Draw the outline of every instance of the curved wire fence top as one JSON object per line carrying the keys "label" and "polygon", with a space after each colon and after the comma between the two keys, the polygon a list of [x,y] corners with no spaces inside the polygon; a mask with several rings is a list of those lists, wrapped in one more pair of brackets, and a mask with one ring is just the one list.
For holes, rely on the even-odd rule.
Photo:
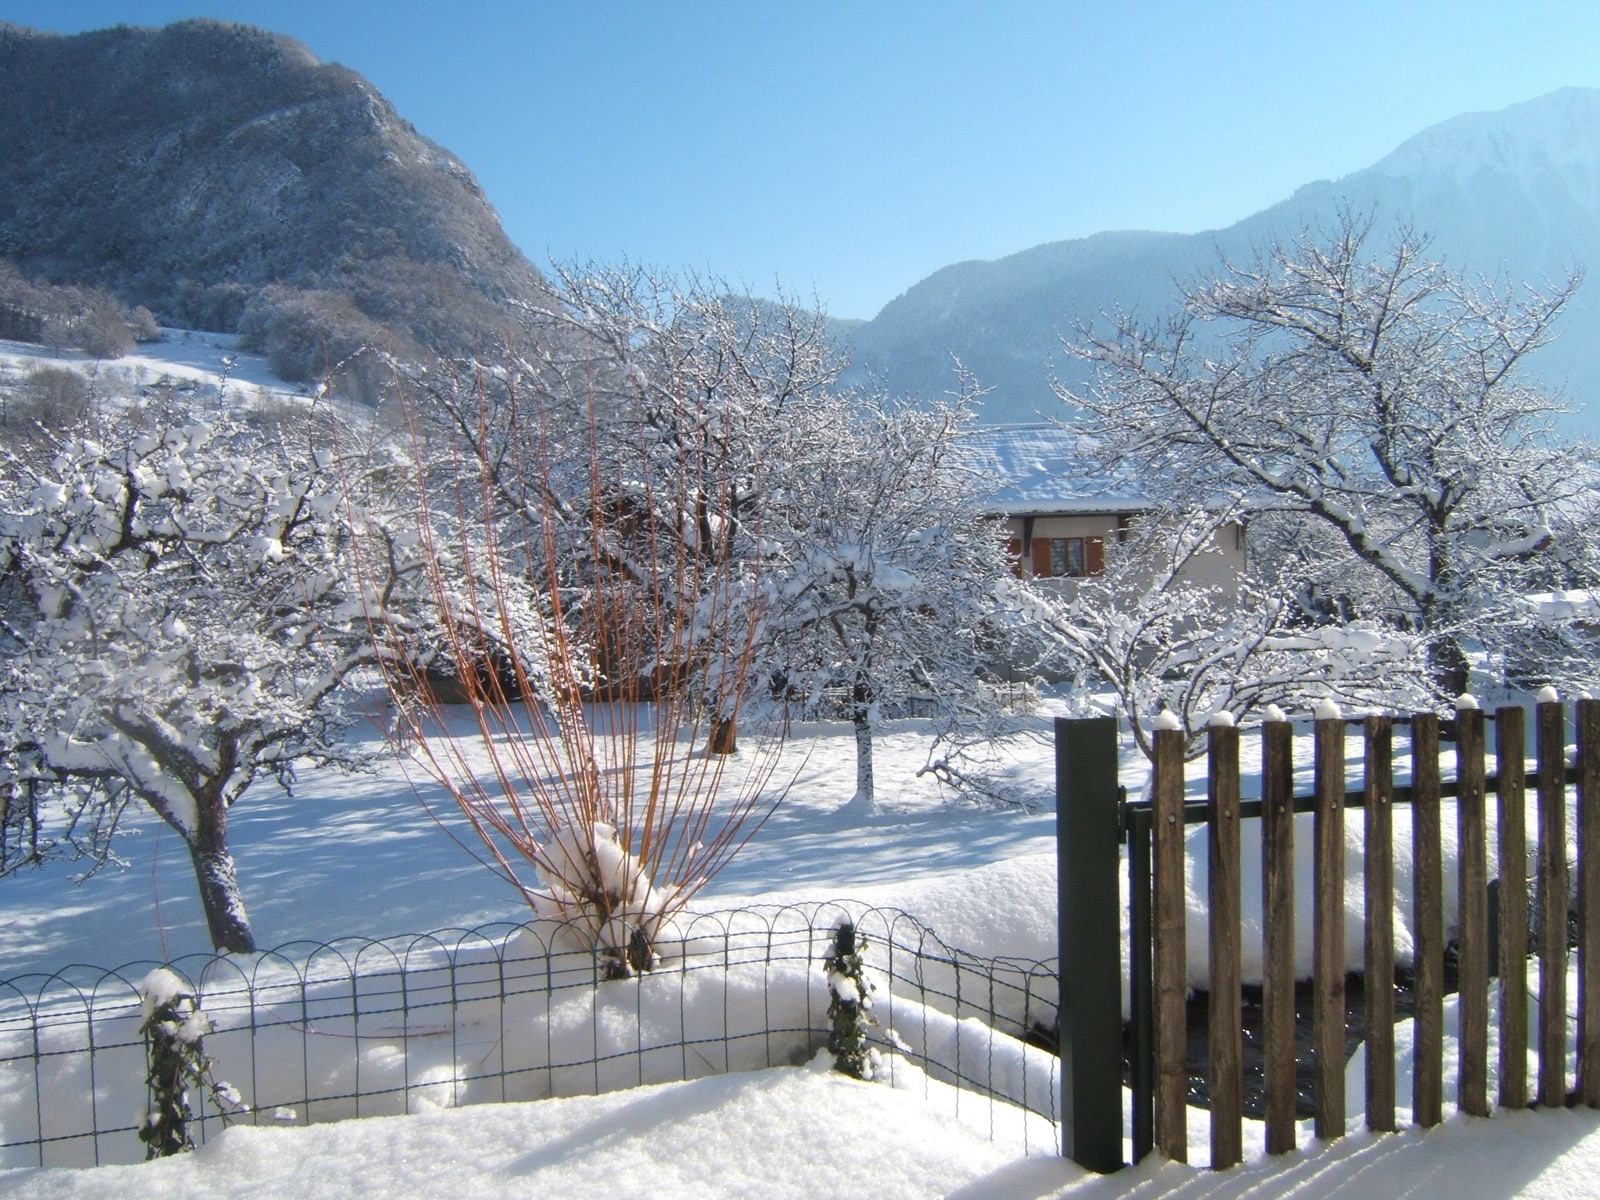
{"label": "curved wire fence top", "polygon": [[[656,943],[662,960],[653,972],[618,981],[574,928],[553,922],[507,923],[386,938],[296,941],[248,956],[200,954],[109,969],[82,965],[0,981],[0,1166],[93,1164],[142,1158],[135,1124],[145,1105],[141,983],[157,967],[174,972],[197,997],[211,1028],[203,1043],[217,1073],[245,1097],[249,1122],[297,1124],[482,1102],[583,1094],[805,1061],[827,1042],[829,996],[821,965],[840,923],[853,923],[879,987],[876,1010],[891,1069],[921,1072],[930,1090],[950,1084],[955,1108],[980,1098],[992,1134],[999,1103],[1051,1125],[1023,1126],[1024,1141],[1053,1148],[1056,1112],[1054,1043],[1058,989],[1055,963],[984,958],[953,948],[909,913],[846,902],[759,906],[679,915]],[[223,1120],[201,1097],[195,1131],[202,1141]]]}

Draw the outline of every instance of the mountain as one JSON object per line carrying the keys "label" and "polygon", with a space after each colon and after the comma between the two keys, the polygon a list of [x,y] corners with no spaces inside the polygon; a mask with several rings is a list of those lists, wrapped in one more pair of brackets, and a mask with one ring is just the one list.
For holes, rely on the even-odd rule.
{"label": "mountain", "polygon": [[458,159],[414,130],[370,84],[343,66],[321,63],[298,41],[251,28],[209,20],[188,20],[159,29],[117,28],[63,37],[0,23],[0,77],[7,81],[0,131],[0,253],[38,281],[101,286],[128,303],[146,305],[166,324],[244,334],[284,360],[334,335],[339,348],[366,339],[407,348],[460,349],[504,325],[508,302],[540,295],[544,280],[507,239],[474,177]]}
{"label": "mountain", "polygon": [[[1048,386],[1052,367],[1071,386],[1085,382],[1083,367],[1062,354],[1061,336],[1117,306],[1153,320],[1177,305],[1178,283],[1215,271],[1222,258],[1249,259],[1257,250],[1307,229],[1332,229],[1341,209],[1374,216],[1381,226],[1407,225],[1430,240],[1431,252],[1463,275],[1533,284],[1563,279],[1574,266],[1600,271],[1600,89],[1566,89],[1498,112],[1465,114],[1424,131],[1369,168],[1339,180],[1311,183],[1283,202],[1225,229],[1190,235],[1122,231],[1044,245],[995,261],[960,263],[937,271],[888,304],[873,320],[839,329],[836,336],[851,349],[858,373],[870,373],[896,392],[936,396],[952,390],[952,353],[993,390],[984,403],[986,421],[1022,421],[1063,411]],[[1575,412],[1566,427],[1590,437],[1600,433],[1600,285],[1598,278],[1581,289],[1563,320],[1561,338],[1531,360],[1546,386],[1563,389]]]}

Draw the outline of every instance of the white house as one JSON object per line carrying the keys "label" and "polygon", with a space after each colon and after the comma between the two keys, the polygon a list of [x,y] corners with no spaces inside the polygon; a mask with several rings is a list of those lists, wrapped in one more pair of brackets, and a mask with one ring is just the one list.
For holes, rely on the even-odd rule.
{"label": "white house", "polygon": [[[1159,506],[1149,492],[1128,480],[1107,479],[1088,464],[1076,435],[1054,423],[975,427],[963,441],[963,453],[988,490],[987,506],[1004,527],[1003,543],[1019,576],[1060,581],[1053,587],[1072,588],[1074,580],[1103,572],[1107,545],[1123,537],[1135,522]],[[1195,582],[1231,587],[1245,568],[1244,527],[1232,522],[1219,528],[1208,551],[1194,558],[1184,575]]]}

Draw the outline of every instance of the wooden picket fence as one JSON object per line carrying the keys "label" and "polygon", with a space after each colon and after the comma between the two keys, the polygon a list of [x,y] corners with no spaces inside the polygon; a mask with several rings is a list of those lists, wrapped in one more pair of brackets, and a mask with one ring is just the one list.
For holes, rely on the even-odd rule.
{"label": "wooden picket fence", "polygon": [[[1499,1003],[1497,1104],[1508,1109],[1600,1104],[1600,952],[1600,700],[1576,703],[1576,752],[1568,765],[1565,704],[1553,701],[1535,707],[1535,771],[1528,774],[1523,707],[1460,708],[1451,720],[1429,713],[1315,720],[1312,794],[1294,795],[1293,724],[1277,719],[1262,724],[1261,796],[1241,796],[1240,730],[1220,723],[1207,730],[1208,796],[1186,805],[1183,734],[1158,729],[1150,803],[1117,805],[1117,839],[1127,842],[1133,913],[1129,952],[1134,1159],[1153,1147],[1174,1161],[1188,1161],[1187,991],[1185,826],[1205,822],[1209,873],[1209,1080],[1212,1167],[1229,1168],[1243,1157],[1241,821],[1261,821],[1263,952],[1261,1035],[1267,1153],[1284,1154],[1296,1146],[1294,815],[1313,813],[1312,1069],[1315,1137],[1332,1140],[1345,1134],[1346,961],[1344,888],[1347,809],[1363,810],[1365,1122],[1374,1132],[1396,1129],[1394,806],[1412,807],[1413,1125],[1438,1124],[1448,1082],[1443,1053],[1446,944],[1453,943],[1460,1008],[1454,1100],[1465,1115],[1488,1116],[1490,955],[1497,946]],[[1062,880],[1064,1152],[1099,1171],[1121,1162],[1121,1141],[1091,1116],[1111,1085],[1102,1043],[1071,1045],[1068,1026],[1079,1017],[1104,1027],[1103,973],[1092,941],[1105,931],[1104,896],[1073,895]],[[1058,724],[1058,801],[1064,874],[1105,858],[1106,783],[1101,722]],[[1576,1081],[1569,1092],[1569,901],[1576,886]],[[1458,838],[1455,880],[1446,881],[1441,822],[1453,797]],[[1395,784],[1394,736],[1397,725],[1410,733],[1410,783]],[[1354,726],[1363,740],[1359,788],[1346,782],[1346,739]],[[1527,798],[1535,797],[1536,866],[1528,879]],[[1575,860],[1569,864],[1568,789],[1576,788]],[[1525,962],[1538,958],[1538,1004],[1531,1014]],[[1446,930],[1446,887],[1453,884],[1459,911],[1455,930]],[[1530,1014],[1539,1068],[1529,1091]],[[1488,845],[1490,796],[1498,816],[1494,852]],[[1498,915],[1491,923],[1490,877],[1498,879]],[[1454,772],[1446,771],[1440,744],[1454,744]],[[1494,773],[1485,731],[1492,721]]]}

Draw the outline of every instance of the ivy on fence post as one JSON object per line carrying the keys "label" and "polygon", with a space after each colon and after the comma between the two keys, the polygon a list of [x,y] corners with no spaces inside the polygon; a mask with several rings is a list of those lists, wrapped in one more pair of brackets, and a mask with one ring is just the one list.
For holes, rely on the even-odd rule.
{"label": "ivy on fence post", "polygon": [[870,978],[860,954],[865,939],[858,939],[854,924],[846,920],[838,926],[831,949],[824,962],[831,999],[828,1015],[833,1024],[827,1047],[834,1057],[835,1069],[854,1078],[871,1081],[876,1075],[878,1055],[868,1044],[867,1030],[876,1023],[870,1012],[875,985]]}
{"label": "ivy on fence post", "polygon": [[191,1085],[208,1090],[225,1123],[230,1114],[249,1111],[237,1090],[229,1083],[217,1081],[212,1073],[212,1062],[203,1050],[203,1038],[213,1027],[201,1009],[198,998],[174,972],[162,967],[148,974],[140,985],[144,1019],[140,1031],[146,1045],[148,1107],[139,1129],[139,1138],[147,1144],[146,1160],[183,1153],[195,1147],[188,1128],[194,1117],[188,1090]]}

